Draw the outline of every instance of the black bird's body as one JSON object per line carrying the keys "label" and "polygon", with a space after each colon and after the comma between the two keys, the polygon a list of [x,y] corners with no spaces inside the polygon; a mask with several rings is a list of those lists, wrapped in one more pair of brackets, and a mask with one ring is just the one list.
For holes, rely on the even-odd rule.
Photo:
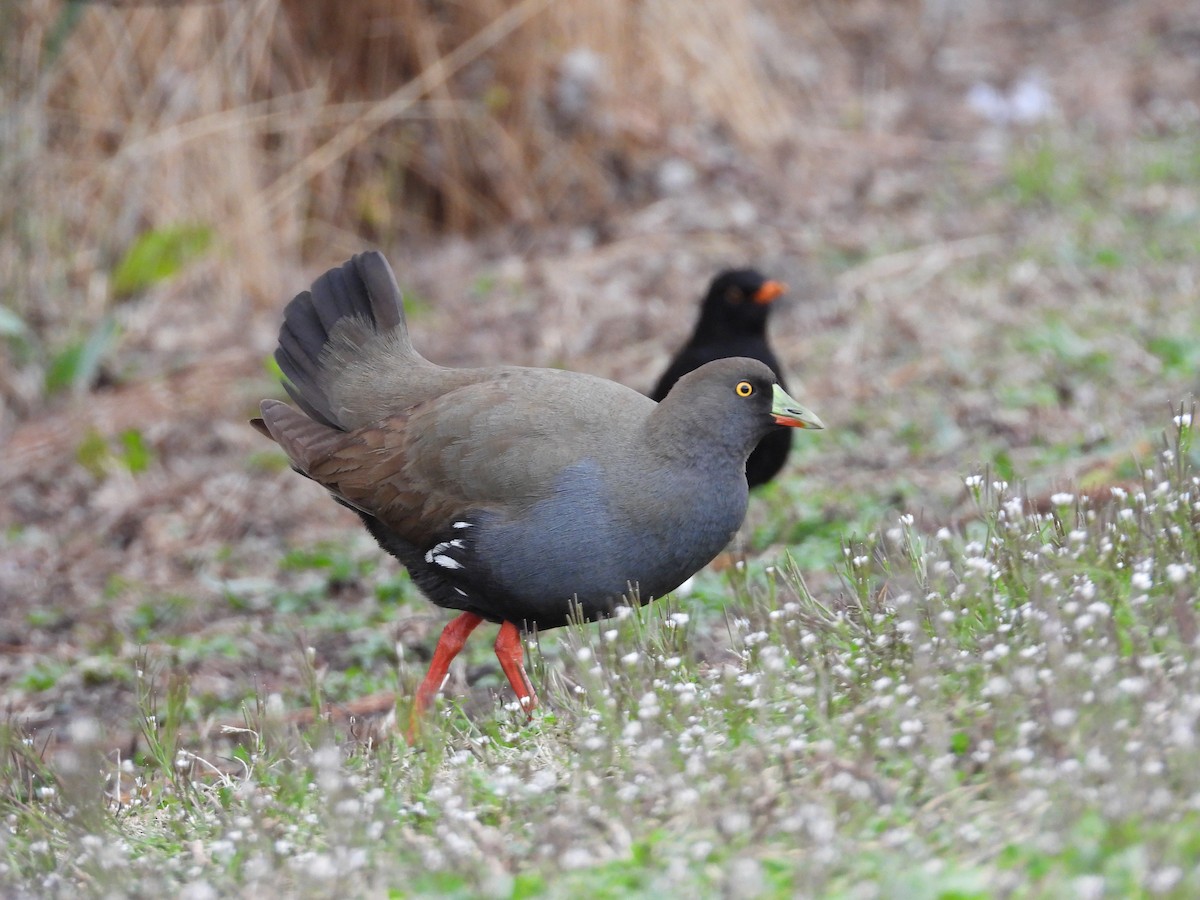
{"label": "black bird's body", "polygon": [[502,367],[450,370],[423,359],[411,345],[394,276],[381,254],[367,252],[328,272],[287,306],[276,357],[300,410],[266,399],[255,426],[281,444],[296,470],[321,484],[358,515],[379,544],[407,568],[416,584],[437,605],[463,611],[443,633],[426,679],[417,694],[414,716],[432,699],[466,636],[483,619],[503,623],[495,649],[522,703],[537,702],[522,665],[519,631],[563,626],[577,611],[586,619],[606,617],[626,598],[644,602],[669,592],[720,552],[740,525],[747,505],[744,459],[760,438],[781,425],[821,428],[819,420],[777,388],[771,370],[753,359],[724,360],[688,375],[660,404],[610,380],[560,370]]}
{"label": "black bird's body", "polygon": [[[787,289],[779,282],[770,280],[753,269],[726,270],[714,278],[702,302],[700,314],[693,333],[660,378],[651,395],[656,401],[664,398],[681,376],[710,362],[731,357],[744,357],[759,360],[769,367],[782,387],[786,390],[782,367],[767,340],[766,329],[770,310],[775,299]],[[775,429],[763,437],[747,461],[746,476],[751,489],[771,480],[782,468],[791,449],[793,436],[791,429]]]}

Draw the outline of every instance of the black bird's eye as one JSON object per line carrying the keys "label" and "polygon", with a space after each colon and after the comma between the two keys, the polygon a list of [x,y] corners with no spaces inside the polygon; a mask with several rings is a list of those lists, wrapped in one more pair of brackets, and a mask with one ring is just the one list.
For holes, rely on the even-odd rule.
{"label": "black bird's eye", "polygon": [[741,303],[744,298],[744,293],[739,287],[729,287],[725,293],[725,301],[734,305]]}
{"label": "black bird's eye", "polygon": [[741,381],[736,385],[735,390],[736,394],[740,397],[749,397],[754,391],[753,385],[747,381]]}

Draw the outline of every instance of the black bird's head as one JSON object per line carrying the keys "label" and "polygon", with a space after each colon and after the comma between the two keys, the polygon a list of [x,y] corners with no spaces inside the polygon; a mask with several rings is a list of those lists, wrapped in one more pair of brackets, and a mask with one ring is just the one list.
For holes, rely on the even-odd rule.
{"label": "black bird's head", "polygon": [[729,335],[765,334],[767,318],[774,301],[786,292],[787,286],[781,282],[768,279],[755,269],[728,269],[718,274],[711,283],[702,305],[698,331]]}

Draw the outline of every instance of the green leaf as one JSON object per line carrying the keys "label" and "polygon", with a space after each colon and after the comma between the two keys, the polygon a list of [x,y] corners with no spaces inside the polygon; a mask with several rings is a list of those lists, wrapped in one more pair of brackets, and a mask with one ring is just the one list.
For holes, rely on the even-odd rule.
{"label": "green leaf", "polygon": [[123,447],[122,459],[131,473],[136,474],[146,470],[153,459],[153,451],[145,442],[141,432],[135,429],[130,429],[121,433],[120,440]]}
{"label": "green leaf", "polygon": [[211,246],[213,231],[208,226],[190,225],[178,225],[144,232],[135,240],[113,271],[111,281],[113,297],[123,298],[173,277],[186,265],[202,255]]}
{"label": "green leaf", "polygon": [[104,476],[110,456],[109,448],[103,436],[94,430],[89,430],[77,448],[76,453],[76,461],[96,477]]}
{"label": "green leaf", "polygon": [[113,316],[106,316],[97,325],[94,331],[85,341],[71,345],[57,355],[51,362],[45,377],[46,392],[53,393],[67,388],[78,391],[86,390],[94,381],[102,360],[113,347],[119,335],[119,327]]}

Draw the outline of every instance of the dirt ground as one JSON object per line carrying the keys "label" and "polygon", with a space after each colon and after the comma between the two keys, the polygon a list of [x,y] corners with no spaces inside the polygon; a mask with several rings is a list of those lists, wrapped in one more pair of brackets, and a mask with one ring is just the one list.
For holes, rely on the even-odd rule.
{"label": "dirt ground", "polygon": [[[1081,227],[1105,229],[1130,217],[1196,216],[1198,185],[1184,181],[1168,189],[1111,182],[1160,140],[1200,132],[1200,14],[1191,3],[1139,2],[980,4],[923,42],[887,36],[887,3],[864,4],[861,28],[839,34],[851,81],[834,86],[853,102],[800,108],[771,153],[745,154],[720,135],[699,130],[663,161],[658,199],[595,220],[539,230],[501,229],[473,239],[442,235],[385,250],[406,292],[420,299],[411,317],[415,343],[429,358],[449,366],[504,362],[592,371],[646,391],[688,330],[706,281],[724,265],[753,265],[792,286],[772,325],[773,343],[790,369],[796,396],[819,412],[829,428],[792,465],[785,486],[751,511],[752,522],[789,514],[840,523],[858,494],[874,496],[935,526],[962,516],[962,477],[1004,454],[1036,491],[1130,457],[1196,380],[1186,373],[1165,374],[1135,335],[1156,323],[1194,323],[1196,259],[1101,269],[1064,260],[1055,250]],[[229,710],[250,692],[280,693],[286,706],[304,705],[302,641],[318,647],[318,666],[337,668],[352,652],[353,631],[333,641],[265,625],[287,614],[254,603],[276,591],[303,589],[313,573],[280,567],[287,552],[331,542],[360,557],[375,553],[352,517],[270,457],[271,446],[246,425],[260,398],[281,395],[265,367],[283,304],[317,274],[364,246],[348,235],[287,279],[274,310],[252,306],[214,321],[204,276],[124,308],[117,377],[82,396],[58,396],[10,420],[0,442],[0,685],[10,718],[44,736],[69,740],[68,722],[87,714],[121,735],[135,722],[133,685],[125,673],[141,658],[185,670],[208,708]],[[1095,380],[1085,366],[1063,369],[1014,336],[1043,326],[1052,312],[1083,333],[1089,309],[1109,330],[1084,337],[1109,361]],[[1052,146],[1061,166],[1104,184],[1079,195],[1023,197],[1012,161]],[[131,429],[141,434],[153,456],[145,471],[82,465],[79,448],[93,433],[110,442]],[[400,606],[390,637],[419,656],[445,617],[431,606]],[[385,562],[378,572],[342,585],[330,603],[373,604],[372,587],[390,574]],[[1085,227],[1071,210],[1099,190],[1099,219]],[[143,646],[135,624],[158,609],[172,610]],[[1013,398],[1040,386],[1053,394],[1050,402]],[[763,33],[764,53],[790,58]],[[815,584],[834,584],[831,573],[813,573]],[[221,264],[239,266],[236,250]]]}

